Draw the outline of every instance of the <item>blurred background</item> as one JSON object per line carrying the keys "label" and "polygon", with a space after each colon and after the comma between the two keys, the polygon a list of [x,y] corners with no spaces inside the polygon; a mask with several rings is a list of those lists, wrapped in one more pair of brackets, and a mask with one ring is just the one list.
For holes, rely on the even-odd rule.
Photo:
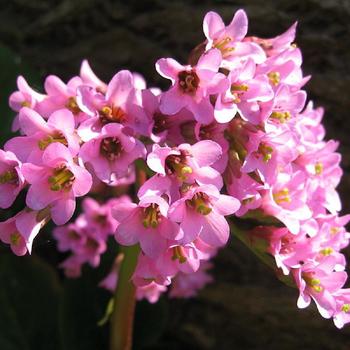
{"label": "blurred background", "polygon": [[[228,22],[237,8],[245,8],[250,21],[248,36],[272,37],[284,32],[295,20],[299,22],[296,42],[303,52],[305,75],[312,74],[312,79],[306,86],[309,98],[326,109],[324,121],[327,129],[327,139],[339,139],[344,175],[339,188],[343,203],[343,213],[350,213],[350,97],[350,76],[348,64],[350,60],[350,0],[291,0],[287,1],[265,0],[226,1],[186,0],[167,1],[155,0],[102,0],[14,0],[6,2],[2,0],[0,14],[0,144],[9,136],[12,113],[7,106],[8,95],[15,89],[15,77],[21,73],[32,85],[40,90],[46,74],[55,74],[65,80],[78,73],[82,59],[87,58],[97,75],[107,82],[120,68],[140,72],[151,86],[167,87],[166,81],[156,74],[154,63],[159,57],[172,57],[185,63],[190,50],[203,40],[202,19],[207,11],[215,10]],[[339,331],[333,326],[332,321],[324,320],[313,307],[299,311],[296,306],[297,291],[283,285],[235,238],[216,258],[213,273],[215,282],[204,289],[196,299],[164,301],[154,306],[144,303],[138,304],[135,339],[136,349],[191,349],[284,350],[305,349],[350,350],[350,327]],[[45,349],[106,350],[108,327],[97,327],[96,322],[102,318],[109,298],[108,293],[97,289],[96,284],[109,268],[110,257],[105,257],[101,271],[87,271],[79,281],[64,281],[55,267],[63,258],[56,253],[50,232],[45,232],[34,246],[34,257],[14,258],[2,244],[0,251],[0,350]],[[1,220],[6,218],[5,212],[0,212]],[[17,205],[23,205],[23,198],[17,201]]]}

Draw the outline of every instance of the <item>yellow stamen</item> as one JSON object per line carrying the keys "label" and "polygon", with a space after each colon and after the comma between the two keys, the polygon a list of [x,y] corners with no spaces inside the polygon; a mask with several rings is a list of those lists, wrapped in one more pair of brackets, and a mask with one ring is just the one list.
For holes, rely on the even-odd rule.
{"label": "yellow stamen", "polygon": [[325,248],[320,251],[320,255],[321,254],[325,256],[328,256],[332,254],[334,250],[330,247],[326,248]]}
{"label": "yellow stamen", "polygon": [[158,205],[153,203],[153,204],[144,209],[144,218],[142,222],[144,227],[147,228],[157,228],[160,222],[160,213]]}
{"label": "yellow stamen", "polygon": [[286,111],[287,112],[275,112],[277,111],[273,112],[272,113],[270,116],[271,118],[276,120],[280,122],[280,123],[284,123],[290,119],[291,117],[291,116],[290,112]]}
{"label": "yellow stamen", "polygon": [[288,188],[285,188],[273,194],[273,197],[276,203],[279,204],[283,203],[283,202],[287,203],[291,203],[291,199],[290,197]]}
{"label": "yellow stamen", "polygon": [[45,150],[51,143],[58,142],[66,146],[68,146],[68,143],[64,136],[60,133],[55,134],[57,135],[49,135],[46,137],[38,141],[38,146],[40,150]]}
{"label": "yellow stamen", "polygon": [[196,193],[191,200],[188,201],[188,204],[193,208],[200,214],[204,215],[208,215],[212,210],[213,209],[208,206],[208,196],[203,193]]}
{"label": "yellow stamen", "polygon": [[280,83],[280,73],[278,72],[271,72],[267,74],[267,75],[269,79],[270,84],[276,86]]}
{"label": "yellow stamen", "polygon": [[25,100],[25,102],[24,100],[21,104],[22,107],[31,107],[31,103],[30,102]]}
{"label": "yellow stamen", "polygon": [[75,115],[79,113],[81,111],[77,103],[76,98],[72,96],[73,97],[69,97],[67,102],[65,106],[69,110]]}
{"label": "yellow stamen", "polygon": [[232,84],[231,87],[231,92],[242,91],[246,92],[247,91],[249,90],[249,86],[246,84]]}
{"label": "yellow stamen", "polygon": [[350,304],[347,303],[343,305],[341,309],[343,312],[348,313],[350,312]]}
{"label": "yellow stamen", "polygon": [[10,241],[11,245],[14,245],[15,246],[19,244],[20,243],[21,235],[17,232],[13,232],[15,233],[10,234]]}
{"label": "yellow stamen", "polygon": [[50,189],[53,191],[58,191],[63,189],[68,190],[70,189],[75,179],[74,174],[64,166],[55,169],[52,176],[50,177],[49,177],[48,181],[50,185]]}
{"label": "yellow stamen", "polygon": [[5,171],[4,173],[0,174],[0,184],[15,183],[13,184],[17,183],[18,179],[18,177],[17,172],[13,169],[11,170]]}
{"label": "yellow stamen", "polygon": [[173,252],[172,260],[176,260],[178,259],[180,264],[184,263],[188,260],[187,259],[185,255],[181,246],[177,246],[172,248]]}
{"label": "yellow stamen", "polygon": [[340,232],[340,228],[338,227],[331,227],[330,232],[332,235],[335,235],[339,233]]}
{"label": "yellow stamen", "polygon": [[258,153],[263,156],[263,160],[264,162],[268,162],[272,157],[273,149],[272,147],[265,144],[266,143],[261,142],[258,149]]}
{"label": "yellow stamen", "polygon": [[321,162],[317,162],[315,165],[315,174],[317,175],[321,175],[323,171],[323,164]]}
{"label": "yellow stamen", "polygon": [[232,40],[232,38],[228,37],[226,37],[220,40],[216,40],[213,45],[213,48],[216,48],[220,50],[224,59],[230,55],[235,49],[234,47],[230,46],[228,46],[229,44]]}

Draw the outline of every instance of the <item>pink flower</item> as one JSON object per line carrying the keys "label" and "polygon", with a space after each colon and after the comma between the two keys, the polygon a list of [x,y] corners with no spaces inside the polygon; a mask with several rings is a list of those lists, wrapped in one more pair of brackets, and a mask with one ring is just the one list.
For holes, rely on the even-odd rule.
{"label": "pink flower", "polygon": [[24,186],[24,178],[21,171],[21,162],[17,159],[16,155],[11,152],[6,152],[0,149],[0,208],[4,209],[8,208],[12,205],[15,200],[17,196]]}
{"label": "pink flower", "polygon": [[54,238],[57,240],[58,244],[57,246],[59,251],[63,252],[71,250],[76,253],[79,252],[86,242],[86,237],[84,234],[82,225],[78,225],[81,221],[77,220],[75,223],[71,223],[67,225],[54,228],[53,233]]}
{"label": "pink flower", "polygon": [[152,258],[156,258],[166,250],[169,246],[168,239],[176,240],[181,239],[183,235],[179,230],[178,225],[168,219],[168,211],[169,205],[163,198],[155,196],[145,197],[141,199],[138,205],[131,203],[121,203],[113,208],[113,215],[120,223],[116,230],[115,237],[118,243],[123,245],[130,246],[139,243],[143,252],[148,256]]}
{"label": "pink flower", "polygon": [[252,59],[248,59],[242,66],[231,71],[228,76],[228,79],[230,83],[228,90],[221,94],[219,94],[215,104],[215,112],[214,110],[215,119],[220,123],[225,123],[231,121],[235,116],[237,111],[240,113],[243,119],[247,120],[253,124],[259,124],[264,118],[259,115],[260,107],[259,102],[266,102],[273,99],[274,94],[269,84],[268,78],[264,75],[256,75],[256,65]]}
{"label": "pink flower", "polygon": [[12,252],[18,256],[24,256],[28,251],[31,255],[33,241],[39,232],[42,227],[49,219],[49,217],[43,213],[32,211],[28,209],[25,209],[13,217],[5,221],[0,223],[0,240],[10,245]]}
{"label": "pink flower", "polygon": [[344,284],[347,278],[346,272],[342,271],[338,271],[334,272],[334,266],[336,262],[335,258],[330,256],[320,264],[315,267],[313,263],[305,264],[302,268],[292,271],[300,293],[298,300],[298,308],[304,308],[310,305],[311,299],[314,300],[320,313],[324,318],[328,318],[332,317],[336,309],[336,303],[334,294],[337,293]]}
{"label": "pink flower", "polygon": [[341,289],[334,295],[336,303],[336,308],[335,312],[333,316],[333,320],[336,327],[340,329],[346,324],[350,322],[350,288],[345,288],[347,289]]}
{"label": "pink flower", "polygon": [[79,150],[79,139],[75,132],[75,124],[73,114],[67,110],[59,110],[51,114],[47,122],[36,112],[24,106],[19,113],[19,122],[21,130],[26,136],[15,137],[9,140],[5,145],[5,150],[9,150],[16,154],[19,159],[23,162],[32,162],[39,165],[44,151],[51,143],[60,143],[68,147],[72,155],[76,155]]}
{"label": "pink flower", "polygon": [[244,42],[243,40],[247,33],[248,29],[248,20],[246,14],[243,10],[238,10],[235,14],[230,24],[226,27],[220,16],[214,12],[208,12],[205,17],[203,23],[203,30],[207,39],[206,50],[213,48],[219,49],[221,52],[224,59],[224,67],[230,67],[230,61],[239,62],[243,59],[252,58],[257,63],[262,63],[266,57],[264,52],[259,45],[252,42]]}
{"label": "pink flower", "polygon": [[189,109],[193,114],[195,119],[199,122],[206,124],[210,123],[213,119],[213,107],[210,102],[209,96],[225,90],[227,85],[226,78],[222,73],[218,73],[222,58],[219,50],[213,49],[202,55],[195,67],[188,66],[184,66],[180,64],[172,58],[163,58],[157,61],[156,68],[159,74],[172,81],[172,87],[161,95],[160,110],[163,114],[174,115],[183,108]]}
{"label": "pink flower", "polygon": [[239,209],[240,205],[239,201],[233,197],[225,195],[221,195],[217,188],[212,185],[204,185],[200,186],[195,186],[183,194],[182,198],[172,204],[169,211],[169,216],[171,220],[180,223],[180,227],[184,234],[182,241],[183,244],[192,242],[198,237],[202,239],[208,245],[216,247],[223,246],[227,241],[229,237],[229,226],[224,217],[234,213]]}
{"label": "pink flower", "polygon": [[268,214],[274,216],[286,225],[290,232],[294,234],[298,234],[300,229],[300,222],[311,218],[312,213],[307,204],[307,192],[305,186],[305,180],[306,182],[305,174],[299,171],[292,174],[280,173],[277,178],[277,182],[266,192],[263,198],[263,202],[262,209]]}
{"label": "pink flower", "polygon": [[98,91],[90,86],[84,85],[79,88],[77,94],[77,102],[82,111],[91,117],[81,124],[78,131],[81,138],[85,141],[87,141],[98,136],[100,131],[103,126],[109,123],[118,123],[129,127],[135,131],[147,135],[148,118],[143,110],[139,105],[138,91],[135,86],[134,78],[131,72],[126,70],[122,70],[115,75],[109,83],[105,93]]}
{"label": "pink flower", "polygon": [[182,144],[175,148],[166,147],[161,147],[156,144],[153,147],[152,151],[147,158],[147,164],[150,168],[150,169],[163,176],[168,176],[177,183],[174,187],[178,187],[178,182],[192,183],[196,182],[200,184],[212,184],[220,188],[222,187],[222,179],[220,173],[211,167],[210,166],[219,160],[222,154],[222,149],[218,144],[210,140],[202,140],[193,145],[186,144]]}
{"label": "pink flower", "polygon": [[57,225],[61,225],[67,222],[72,216],[75,210],[75,197],[84,196],[90,190],[92,183],[92,178],[89,172],[75,163],[70,152],[65,146],[60,143],[53,143],[47,147],[42,156],[42,165],[38,166],[30,163],[23,164],[22,169],[23,174],[27,182],[31,185],[27,193],[26,202],[31,209],[40,210],[50,206],[52,219]]}
{"label": "pink flower", "polygon": [[115,123],[111,123],[104,126],[98,136],[85,143],[80,150],[80,156],[84,162],[91,164],[97,177],[102,181],[107,183],[107,184],[113,181],[114,177],[119,178],[127,175],[129,167],[137,158],[143,158],[145,154],[145,149],[142,143],[131,136],[127,134],[127,129],[120,124]]}
{"label": "pink flower", "polygon": [[77,123],[78,123],[86,119],[88,117],[82,111],[78,105],[76,97],[78,87],[82,85],[82,79],[76,76],[70,79],[66,85],[59,77],[53,75],[49,75],[45,80],[45,84],[44,85],[47,96],[43,100],[38,103],[36,107],[36,111],[41,115],[46,118],[56,111],[60,109],[66,109],[70,111],[74,116]]}
{"label": "pink flower", "polygon": [[[14,111],[18,112],[24,107],[29,107],[32,109],[34,109],[37,103],[43,100],[46,96],[37,92],[31,88],[23,77],[19,76],[17,79],[17,84],[18,90],[12,93],[9,98],[9,105]],[[18,131],[19,129],[18,114],[14,120],[12,126],[12,131]]]}
{"label": "pink flower", "polygon": [[260,38],[256,37],[252,37],[246,38],[246,41],[251,41],[256,43],[260,45],[264,50],[268,56],[274,56],[281,52],[282,52],[292,47],[292,44],[295,38],[296,32],[297,22],[295,22],[287,31],[273,38],[265,39]]}

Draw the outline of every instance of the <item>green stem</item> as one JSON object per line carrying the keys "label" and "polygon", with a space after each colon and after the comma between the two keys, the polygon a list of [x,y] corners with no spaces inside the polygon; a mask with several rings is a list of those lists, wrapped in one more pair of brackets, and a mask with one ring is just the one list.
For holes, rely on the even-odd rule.
{"label": "green stem", "polygon": [[131,280],[132,275],[135,269],[140,249],[138,245],[130,246],[131,247],[120,246],[120,253],[124,255],[124,257],[119,271],[118,280],[116,291],[114,297],[114,309],[111,317],[110,330],[110,350],[131,350],[132,344],[133,323],[136,300],[135,296],[136,292],[136,288]]}

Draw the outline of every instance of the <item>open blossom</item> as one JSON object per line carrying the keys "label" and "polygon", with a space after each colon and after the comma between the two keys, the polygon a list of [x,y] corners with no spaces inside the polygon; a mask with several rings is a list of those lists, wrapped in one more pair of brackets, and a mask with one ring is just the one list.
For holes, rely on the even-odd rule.
{"label": "open blossom", "polygon": [[5,145],[5,150],[11,151],[16,154],[19,159],[23,162],[29,162],[37,164],[40,164],[43,153],[48,146],[53,143],[60,143],[68,147],[72,155],[76,155],[80,149],[79,139],[75,132],[75,124],[73,114],[67,110],[58,110],[52,113],[47,121],[35,111],[25,107],[20,110],[19,117],[19,123],[21,131],[27,136],[12,137]]}
{"label": "open blossom", "polygon": [[85,169],[75,163],[69,150],[63,145],[59,143],[53,143],[47,147],[42,156],[42,165],[38,166],[31,163],[27,163],[23,164],[22,169],[23,174],[27,182],[31,185],[27,193],[26,202],[29,208],[36,210],[42,210],[50,205],[52,219],[57,225],[61,225],[67,222],[73,215],[76,206],[75,197],[84,196],[90,190],[92,183],[92,179],[90,173]]}
{"label": "open blossom", "polygon": [[24,178],[21,171],[21,162],[17,158],[15,154],[11,152],[6,152],[0,149],[0,208],[4,209],[8,208],[12,205],[15,200],[17,196],[24,186]]}
{"label": "open blossom", "polygon": [[218,143],[208,140],[204,140],[198,142],[193,145],[185,144],[180,144],[177,148],[163,147],[154,144],[152,151],[147,158],[147,165],[155,172],[163,176],[168,176],[177,183],[181,182],[190,183],[196,182],[200,184],[212,184],[220,188],[222,187],[222,181],[220,173],[210,166],[220,159],[222,154],[222,150]]}
{"label": "open blossom", "polygon": [[102,181],[108,183],[112,182],[115,177],[120,178],[127,175],[129,167],[137,158],[143,158],[145,154],[145,150],[143,144],[138,140],[127,134],[126,130],[121,124],[111,123],[104,126],[101,130],[99,136],[90,140],[83,145],[80,151],[80,156],[84,162],[91,164],[97,177]]}
{"label": "open blossom", "polygon": [[168,214],[169,204],[163,198],[155,196],[144,196],[140,201],[138,205],[134,203],[121,203],[113,208],[113,215],[120,223],[117,228],[115,236],[118,243],[129,246],[139,242],[142,250],[145,254],[153,258],[157,257],[168,248],[168,240],[174,240],[182,238],[183,234],[179,229],[178,225],[168,219]]}
{"label": "open blossom", "polygon": [[294,271],[293,272],[300,294],[298,300],[298,308],[306,308],[310,303],[312,298],[314,300],[321,315],[326,318],[332,317],[336,309],[336,302],[333,294],[339,291],[343,286],[347,278],[346,272],[342,271],[334,271],[335,260],[334,257],[329,257],[317,266],[315,266],[308,264]]}
{"label": "open blossom", "polygon": [[31,253],[32,249],[33,242],[35,238],[39,232],[42,226],[47,222],[49,218],[47,214],[43,215],[40,213],[28,209],[24,209],[13,217],[3,222],[0,222],[0,240],[7,244],[10,244],[11,249],[13,253],[19,256],[25,255],[27,252]]}
{"label": "open blossom", "polygon": [[101,129],[104,125],[111,123],[118,123],[129,127],[135,131],[143,134],[147,134],[147,117],[142,108],[138,106],[138,97],[134,77],[130,71],[122,70],[115,75],[109,83],[104,93],[89,86],[84,85],[79,88],[77,94],[77,102],[80,109],[90,116],[90,118],[82,122],[78,130],[80,136],[85,142],[98,136]]}
{"label": "open blossom", "polygon": [[243,41],[248,31],[248,19],[246,13],[242,10],[238,10],[235,14],[230,24],[226,27],[220,16],[216,13],[212,11],[207,13],[203,22],[203,30],[207,40],[206,49],[215,48],[221,51],[224,61],[224,68],[230,68],[233,60],[233,64],[247,58],[252,58],[257,63],[262,63],[265,59],[265,54],[259,45],[248,41]]}
{"label": "open blossom", "polygon": [[216,49],[213,49],[204,54],[199,60],[195,67],[189,66],[184,66],[180,64],[172,58],[164,58],[157,61],[156,67],[159,74],[172,81],[172,87],[166,92],[161,95],[160,110],[163,113],[172,115],[177,113],[183,108],[188,108],[193,114],[195,119],[199,122],[206,124],[210,123],[214,117],[214,109],[209,100],[209,96],[219,92],[224,89],[227,84],[226,78],[222,73],[218,73],[222,58],[220,51]]}
{"label": "open blossom", "polygon": [[183,243],[193,242],[198,236],[206,243],[212,246],[217,247],[224,245],[227,241],[229,237],[229,226],[224,216],[230,215],[234,213],[239,209],[240,205],[239,201],[233,197],[225,195],[221,195],[217,188],[212,185],[203,185],[191,188],[183,194],[182,198],[173,203],[169,211],[169,215],[170,219],[180,223],[180,226],[184,233]]}

